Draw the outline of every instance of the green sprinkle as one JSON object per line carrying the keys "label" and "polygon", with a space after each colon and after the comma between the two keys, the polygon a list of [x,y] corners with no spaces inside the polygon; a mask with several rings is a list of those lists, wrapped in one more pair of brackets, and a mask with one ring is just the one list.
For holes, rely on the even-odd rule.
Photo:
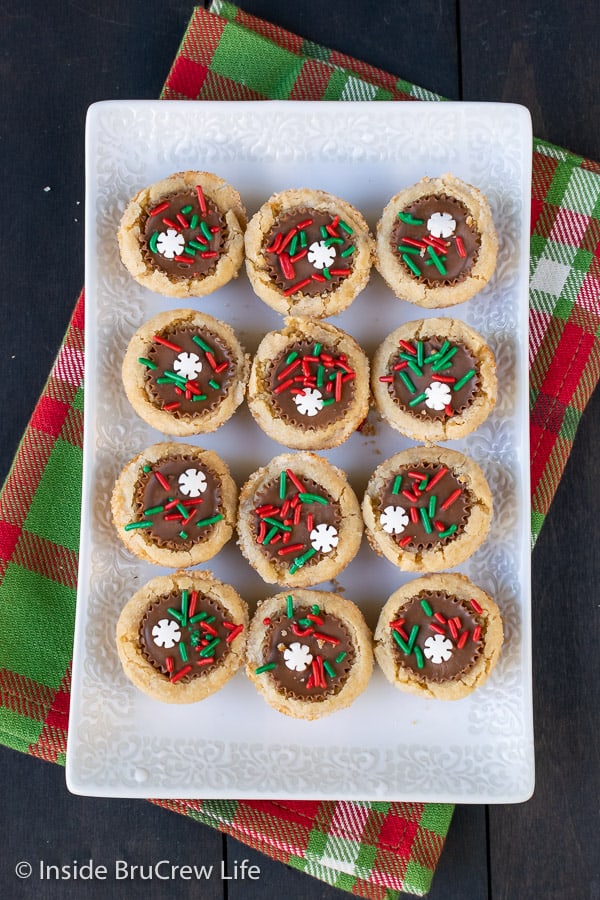
{"label": "green sprinkle", "polygon": [[212,239],[212,235],[205,221],[201,221],[200,226],[200,228],[205,237],[209,243]]}
{"label": "green sprinkle", "polygon": [[279,498],[283,500],[285,499],[287,487],[287,478],[286,471],[282,470],[280,474],[279,483]]}
{"label": "green sprinkle", "polygon": [[344,651],[341,651],[335,659],[336,664],[337,664],[341,663],[346,656],[348,654]]}
{"label": "green sprinkle", "polygon": [[197,395],[193,395],[192,398],[192,402],[196,402],[205,400],[207,399],[207,395],[203,394],[199,394]]}
{"label": "green sprinkle", "polygon": [[411,400],[409,402],[409,407],[413,407],[417,405],[427,399],[427,395],[426,393],[422,393],[417,396]]}
{"label": "green sprinkle", "polygon": [[402,212],[398,212],[397,215],[398,217],[403,223],[413,225],[423,225],[425,221],[414,217],[409,213]]}
{"label": "green sprinkle", "polygon": [[179,624],[183,627],[184,621],[182,614],[177,610],[173,608],[168,608],[167,612],[168,611],[171,616],[177,620]]}
{"label": "green sprinkle", "polygon": [[199,219],[197,214],[194,214],[191,219],[190,224],[190,228],[191,230],[195,230],[198,224]]}
{"label": "green sprinkle", "polygon": [[297,234],[292,238],[289,249],[289,254],[290,256],[294,256],[297,250],[298,239],[298,234]]}
{"label": "green sprinkle", "polygon": [[199,613],[190,618],[189,622],[192,624],[202,621],[207,618],[207,612],[203,611]]}
{"label": "green sprinkle", "polygon": [[324,267],[321,273],[327,280],[331,280],[332,276],[331,275],[328,267]]}
{"label": "green sprinkle", "polygon": [[419,367],[423,367],[424,355],[424,347],[422,341],[416,341],[417,353],[417,363]]}
{"label": "green sprinkle", "polygon": [[322,348],[322,344],[318,342],[314,345],[313,351],[313,355],[318,357],[320,353]]}
{"label": "green sprinkle", "polygon": [[201,635],[199,631],[194,631],[190,636],[190,641],[193,647],[197,647],[201,640]]}
{"label": "green sprinkle", "polygon": [[215,621],[215,617],[214,615],[207,617],[206,622],[208,624],[210,624]]}
{"label": "green sprinkle", "polygon": [[298,355],[299,355],[297,351],[293,351],[287,356],[286,360],[286,364],[290,364],[295,361],[298,357]]}
{"label": "green sprinkle", "polygon": [[151,252],[156,253],[158,252],[157,247],[157,240],[159,235],[159,231],[155,231],[151,236],[149,240],[149,245]]}
{"label": "green sprinkle", "polygon": [[192,207],[191,205],[187,205],[181,209],[181,213],[185,215],[190,214],[188,213],[192,212]]}
{"label": "green sprinkle", "polygon": [[456,524],[452,524],[444,531],[439,533],[438,536],[441,539],[447,537],[451,535],[457,530],[457,526]]}
{"label": "green sprinkle", "polygon": [[314,615],[319,615],[320,613],[320,608],[317,604],[313,604],[311,607],[311,613]]}
{"label": "green sprinkle", "polygon": [[145,521],[138,522],[133,522],[129,523],[124,526],[124,530],[127,531],[133,530],[139,528],[148,528],[152,527],[153,523]]}
{"label": "green sprinkle", "polygon": [[306,553],[301,556],[294,559],[293,563],[289,570],[290,574],[294,574],[296,570],[300,568],[317,552],[311,547]]}
{"label": "green sprinkle", "polygon": [[424,490],[427,486],[428,483],[430,479],[430,475],[425,475],[422,480],[419,484],[419,488],[420,490]]}
{"label": "green sprinkle", "polygon": [[144,473],[148,473],[152,471],[152,466],[151,466],[147,464],[143,466],[143,471]]}
{"label": "green sprinkle", "polygon": [[345,258],[352,255],[353,254],[355,249],[354,245],[350,245],[347,249],[343,251],[340,255],[343,258]]}
{"label": "green sprinkle", "polygon": [[186,379],[176,373],[169,370],[165,370],[163,374],[165,378],[169,379],[171,381],[178,383],[186,384]]}
{"label": "green sprinkle", "polygon": [[423,655],[421,649],[417,646],[414,647],[414,652],[416,659],[418,668],[421,669],[424,667],[424,662]]}
{"label": "green sprinkle", "polygon": [[420,256],[421,250],[418,248],[402,244],[397,246],[398,252],[402,253],[406,253]]}
{"label": "green sprinkle", "polygon": [[431,616],[433,615],[433,611],[430,605],[426,599],[422,599],[420,603],[421,606],[426,615]]}
{"label": "green sprinkle", "polygon": [[178,502],[175,508],[181,513],[181,515],[185,518],[187,518],[189,514],[188,510],[185,508],[181,502]]}
{"label": "green sprinkle", "polygon": [[331,405],[334,403],[335,403],[335,398],[332,398],[322,401],[322,405],[323,407]]}
{"label": "green sprinkle", "polygon": [[325,369],[323,365],[319,364],[317,371],[316,382],[318,387],[322,387],[323,385]]}
{"label": "green sprinkle", "polygon": [[453,386],[453,391],[457,391],[461,389],[466,383],[474,377],[476,373],[474,369],[473,369],[468,372],[457,382]]}
{"label": "green sprinkle", "polygon": [[300,244],[302,249],[306,248],[307,246],[307,239],[306,232],[303,230],[299,232]]}
{"label": "green sprinkle", "polygon": [[317,502],[323,505],[328,505],[328,502],[325,498],[315,494],[309,493],[301,493],[297,496],[299,496],[300,501],[308,503],[313,502]]}
{"label": "green sprinkle", "polygon": [[187,662],[188,661],[188,657],[187,650],[183,641],[179,641],[179,650],[181,658],[183,662]]}
{"label": "green sprinkle", "polygon": [[178,536],[184,540],[185,540],[189,537],[188,533],[182,530],[178,534]]}
{"label": "green sprinkle", "polygon": [[416,393],[417,389],[410,377],[407,373],[403,371],[399,371],[398,374],[401,379],[407,388],[411,393]]}
{"label": "green sprinkle", "polygon": [[335,244],[337,245],[345,243],[343,242],[345,241],[341,238],[334,237],[330,237],[324,242],[325,246],[329,247]]}
{"label": "green sprinkle", "polygon": [[276,668],[276,664],[274,663],[270,663],[259,667],[255,669],[255,674],[259,675],[265,672],[270,671]]}
{"label": "green sprinkle", "polygon": [[212,347],[210,346],[197,335],[193,335],[192,340],[206,352],[212,352]]}
{"label": "green sprinkle", "polygon": [[187,622],[188,608],[188,600],[189,594],[188,590],[183,589],[182,592],[181,606],[182,608],[182,614]]}
{"label": "green sprinkle", "polygon": [[198,653],[200,657],[206,657],[211,656],[213,652],[216,647],[221,641],[220,637],[216,637]]}
{"label": "green sprinkle", "polygon": [[262,521],[266,522],[274,527],[281,530],[290,532],[292,531],[292,527],[284,524],[277,520],[266,516],[262,518]]}
{"label": "green sprinkle", "polygon": [[304,627],[311,627],[313,623],[312,622],[309,618],[298,619],[298,624],[303,626]]}
{"label": "green sprinkle", "polygon": [[287,607],[287,617],[291,619],[292,617],[293,619],[293,599],[292,595],[288,595],[286,599]]}
{"label": "green sprinkle", "polygon": [[214,515],[216,516],[203,519],[197,522],[196,525],[198,527],[203,527],[211,525],[221,520],[225,517],[221,514]]}
{"label": "green sprinkle", "polygon": [[434,353],[428,357],[423,361],[426,363],[431,363],[437,360],[442,358],[450,347],[451,346],[449,341],[445,340],[439,350]]}
{"label": "green sprinkle", "polygon": [[402,253],[402,258],[407,266],[416,276],[420,277],[421,273],[419,269],[408,254]]}
{"label": "green sprinkle", "polygon": [[451,360],[458,351],[458,347],[452,347],[446,352],[444,356],[440,357],[432,366],[432,371],[437,371],[443,368],[447,367]]}
{"label": "green sprinkle", "polygon": [[433,519],[436,511],[437,499],[436,495],[432,495],[429,501],[428,512],[429,518]]}
{"label": "green sprinkle", "polygon": [[335,678],[337,673],[331,664],[328,660],[324,660],[323,665],[324,670],[325,670],[331,679]]}
{"label": "green sprinkle", "polygon": [[138,360],[139,363],[153,370],[157,368],[157,365],[152,361],[147,358],[143,357],[139,357]]}
{"label": "green sprinkle", "polygon": [[398,494],[402,485],[403,477],[402,475],[396,475],[392,489],[392,494]]}
{"label": "green sprinkle", "polygon": [[278,526],[274,525],[266,535],[262,542],[262,545],[267,545],[273,537],[277,534],[278,530]]}
{"label": "green sprinkle", "polygon": [[164,511],[164,505],[158,505],[144,510],[144,516],[152,516]]}
{"label": "green sprinkle", "polygon": [[423,371],[419,364],[416,361],[415,363],[414,358],[407,360],[408,367],[419,377],[423,377]]}
{"label": "green sprinkle", "polygon": [[192,257],[195,257],[195,250],[187,247],[184,248],[184,253]]}
{"label": "green sprinkle", "polygon": [[208,249],[208,245],[200,242],[196,240],[191,239],[189,242],[189,246],[201,251],[205,251]]}
{"label": "green sprinkle", "polygon": [[325,226],[321,226],[320,229],[321,238],[326,239],[330,236]]}
{"label": "green sprinkle", "polygon": [[447,273],[446,269],[442,261],[438,255],[432,247],[428,245],[428,252],[433,262],[438,270],[442,275],[446,275]]}
{"label": "green sprinkle", "polygon": [[215,390],[220,390],[221,386],[220,384],[213,379],[210,379],[208,383],[210,387],[214,389]]}
{"label": "green sprinkle", "polygon": [[409,637],[408,646],[412,653],[414,647],[416,638],[420,627],[416,624],[412,627],[411,632]]}
{"label": "green sprinkle", "polygon": [[397,644],[398,644],[405,654],[409,654],[411,652],[409,648],[407,643],[406,643],[395,629],[392,629],[392,635]]}
{"label": "green sprinkle", "polygon": [[426,509],[423,507],[419,509],[419,510],[423,524],[424,529],[427,534],[431,534],[433,528]]}
{"label": "green sprinkle", "polygon": [[344,221],[340,220],[338,224],[339,226],[346,234],[351,235],[354,233],[352,228]]}

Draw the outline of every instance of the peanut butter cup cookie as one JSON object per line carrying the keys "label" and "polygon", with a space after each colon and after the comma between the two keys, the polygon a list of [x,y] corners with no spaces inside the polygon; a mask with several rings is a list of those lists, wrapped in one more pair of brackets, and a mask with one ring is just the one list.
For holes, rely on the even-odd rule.
{"label": "peanut butter cup cookie", "polygon": [[180,309],[161,313],[146,322],[133,336],[124,359],[122,374],[127,397],[140,417],[163,433],[183,436],[214,431],[231,417],[244,398],[250,365],[249,358],[230,326],[210,316],[193,310]]}
{"label": "peanut butter cup cookie", "polygon": [[237,508],[237,489],[226,465],[214,452],[190,445],[166,442],[153,445],[138,455],[125,466],[116,483],[111,501],[113,519],[119,537],[130,551],[143,560],[167,567],[192,566],[212,558],[232,536]]}
{"label": "peanut butter cup cookie", "polygon": [[325,449],[337,446],[348,438],[367,416],[369,403],[369,365],[366,356],[353,338],[333,325],[306,318],[289,318],[283,331],[268,333],[261,342],[254,359],[250,377],[248,403],[253,416],[263,431],[281,444],[296,449]]}
{"label": "peanut butter cup cookie", "polygon": [[136,281],[153,291],[169,296],[183,298],[207,295],[237,276],[243,257],[246,214],[238,192],[217,175],[208,172],[187,171],[174,174],[139,191],[127,205],[117,232],[122,262]]}
{"label": "peanut butter cup cookie", "polygon": [[437,571],[463,563],[483,542],[489,530],[492,512],[492,496],[483,472],[474,461],[457,451],[435,446],[419,446],[395,454],[376,469],[368,484],[362,507],[368,540],[375,551],[405,571],[418,572]]}
{"label": "peanut butter cup cookie", "polygon": [[311,720],[327,715],[350,705],[365,688],[372,673],[373,661],[371,634],[358,607],[349,600],[330,592],[303,590],[295,590],[291,593],[282,593],[261,602],[251,623],[248,634],[246,669],[248,676],[269,705],[288,716]]}
{"label": "peanut butter cup cookie", "polygon": [[375,656],[387,679],[400,689],[428,699],[455,700],[465,697],[485,682],[499,658],[503,641],[503,628],[499,609],[492,598],[463,575],[447,573],[422,577],[406,584],[392,594],[383,608],[375,632]]}
{"label": "peanut butter cup cookie", "polygon": [[492,276],[496,263],[498,242],[489,205],[481,191],[449,174],[437,178],[426,178],[395,195],[386,206],[377,227],[377,268],[396,296],[427,308],[440,308],[462,303],[482,289]]}
{"label": "peanut butter cup cookie", "polygon": [[335,315],[349,306],[368,281],[374,253],[374,244],[364,217],[349,203],[323,191],[307,189],[291,189],[272,195],[249,222],[245,240],[247,272],[254,291],[264,302],[282,314],[306,315],[318,318]]}
{"label": "peanut butter cup cookie", "polygon": [[497,385],[495,359],[485,340],[465,323],[449,318],[429,318],[404,324],[389,335],[374,354],[372,374],[372,390],[378,410],[392,427],[415,440],[428,441],[442,441],[460,438],[473,431],[486,419],[496,403]]}
{"label": "peanut butter cup cookie", "polygon": [[334,578],[353,559],[360,545],[363,525],[358,501],[343,472],[321,457],[306,452],[281,454],[250,476],[240,493],[238,525],[239,546],[243,554],[264,581],[294,587],[304,587]]}
{"label": "peanut butter cup cookie", "polygon": [[178,572],[154,578],[134,594],[124,607],[117,623],[116,638],[118,654],[126,675],[136,687],[154,699],[168,703],[190,703],[199,701],[218,691],[235,673],[242,664],[247,633],[248,615],[247,605],[232,587],[219,581],[209,572]]}

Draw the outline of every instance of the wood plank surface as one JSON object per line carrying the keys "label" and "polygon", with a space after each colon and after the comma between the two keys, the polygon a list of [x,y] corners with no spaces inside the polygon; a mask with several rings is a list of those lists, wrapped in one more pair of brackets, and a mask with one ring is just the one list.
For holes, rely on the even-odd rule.
{"label": "wood plank surface", "polygon": [[[27,4],[0,7],[0,179],[4,210],[0,247],[1,282],[0,480],[4,477],[58,348],[83,278],[83,141],[85,109],[95,100],[157,97],[194,5],[190,0],[80,0],[54,5],[32,0]],[[598,754],[600,694],[597,660],[599,557],[597,449],[600,444],[600,394],[598,390],[583,418],[571,460],[533,558],[534,678],[537,784],[533,799],[525,804],[502,807],[462,806],[456,812],[431,893],[430,900],[598,900],[600,893],[598,826]],[[497,2],[478,0],[367,3],[363,0],[297,0],[292,4],[247,0],[244,8],[316,41],[356,56],[453,99],[505,100],[524,103],[532,112],[535,134],[600,160],[599,6],[586,0]],[[118,858],[142,865],[165,858],[181,864],[227,865],[246,857],[260,868],[260,881],[243,883],[212,878],[201,885],[179,880],[166,891],[164,882],[131,879],[120,882],[118,897],[226,898],[233,900],[286,896],[286,900],[341,900],[348,895],[259,854],[209,828],[142,802],[73,797],[65,790],[63,770],[0,747],[0,897],[44,899],[114,897],[102,882],[17,881],[13,868],[20,859],[60,864],[93,859],[112,867]]]}

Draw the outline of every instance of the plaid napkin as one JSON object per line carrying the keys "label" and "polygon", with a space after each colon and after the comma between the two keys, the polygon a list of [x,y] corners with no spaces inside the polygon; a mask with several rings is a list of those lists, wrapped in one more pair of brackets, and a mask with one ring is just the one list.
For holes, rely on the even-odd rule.
{"label": "plaid napkin", "polygon": [[[70,687],[70,668],[77,573],[78,523],[81,483],[83,340],[83,298],[81,294],[55,365],[25,433],[0,497],[0,740],[8,746],[50,761],[64,763]],[[533,542],[539,533],[567,459],[581,414],[600,374],[600,166],[541,141],[535,141],[533,165],[530,316]],[[423,895],[428,891],[453,811],[448,804],[181,800],[153,802],[217,828],[279,860],[359,896],[390,900],[400,891]],[[347,56],[316,45],[248,15],[231,4],[216,0],[209,11],[195,9],[162,94],[163,99],[442,99],[433,94]]]}

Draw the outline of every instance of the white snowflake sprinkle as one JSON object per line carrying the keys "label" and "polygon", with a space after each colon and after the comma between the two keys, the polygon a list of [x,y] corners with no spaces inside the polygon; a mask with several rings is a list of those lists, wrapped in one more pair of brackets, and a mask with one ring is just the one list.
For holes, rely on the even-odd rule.
{"label": "white snowflake sprinkle", "polygon": [[198,376],[202,370],[203,366],[199,356],[194,353],[181,352],[173,362],[173,369],[180,375],[188,380],[192,380]]}
{"label": "white snowflake sprinkle", "polygon": [[385,532],[389,534],[401,534],[405,529],[408,524],[409,519],[403,507],[390,505],[383,510],[380,516],[380,523]]}
{"label": "white snowflake sprinkle", "polygon": [[336,249],[332,246],[327,246],[325,240],[319,242],[315,242],[310,245],[307,257],[308,262],[312,264],[314,268],[321,270],[331,265],[335,259],[336,255]]}
{"label": "white snowflake sprinkle", "polygon": [[179,626],[176,621],[164,618],[160,620],[152,629],[152,636],[155,644],[159,647],[170,649],[181,640],[181,634]]}
{"label": "white snowflake sprinkle", "polygon": [[207,482],[205,474],[201,469],[189,468],[180,474],[178,481],[179,488],[185,496],[196,497],[207,490]]}
{"label": "white snowflake sprinkle", "polygon": [[451,392],[449,386],[443,382],[433,381],[429,386],[425,388],[425,393],[427,398],[425,402],[426,406],[430,409],[439,411],[444,409],[451,401]]}
{"label": "white snowflake sprinkle", "polygon": [[185,246],[185,240],[183,236],[174,229],[169,228],[166,232],[161,232],[156,241],[156,247],[159,253],[168,259],[172,259],[177,255],[181,254]]}
{"label": "white snowflake sprinkle", "polygon": [[441,634],[437,634],[427,638],[424,643],[423,651],[426,658],[431,662],[435,664],[439,664],[443,662],[447,662],[452,656],[452,644],[450,640]]}
{"label": "white snowflake sprinkle", "polygon": [[299,413],[311,417],[317,415],[323,407],[323,400],[321,392],[317,389],[305,388],[301,394],[296,394],[293,399]]}
{"label": "white snowflake sprinkle", "polygon": [[427,228],[429,232],[433,237],[442,238],[449,238],[454,232],[456,227],[456,223],[452,216],[447,212],[436,212],[431,215],[427,222]]}
{"label": "white snowflake sprinkle", "polygon": [[294,641],[290,646],[285,649],[283,654],[286,667],[293,671],[304,672],[312,662],[313,657],[308,646]]}
{"label": "white snowflake sprinkle", "polygon": [[339,539],[337,530],[334,526],[322,523],[317,526],[310,533],[310,539],[312,548],[323,553],[328,553],[337,547]]}

